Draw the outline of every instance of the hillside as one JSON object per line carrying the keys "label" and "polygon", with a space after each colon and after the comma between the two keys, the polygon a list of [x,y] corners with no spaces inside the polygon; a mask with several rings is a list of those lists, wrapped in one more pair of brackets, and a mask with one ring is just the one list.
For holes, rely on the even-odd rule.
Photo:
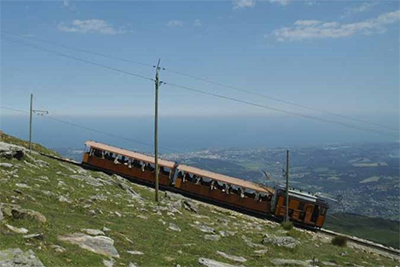
{"label": "hillside", "polygon": [[379,243],[396,248],[400,248],[400,242],[399,238],[400,226],[398,221],[387,220],[380,218],[372,218],[356,214],[346,213],[338,213],[329,215],[324,227],[334,231],[352,235],[370,240]]}
{"label": "hillside", "polygon": [[369,249],[349,243],[347,248],[331,245],[331,238],[320,234],[298,229],[284,230],[276,223],[248,216],[224,209],[187,199],[179,195],[162,192],[159,206],[154,201],[154,193],[152,189],[131,183],[121,177],[83,169],[78,166],[60,162],[35,153],[29,154],[26,148],[26,142],[2,134],[0,142],[0,266],[183,266],[365,266],[392,266],[399,265],[399,260],[381,254]]}

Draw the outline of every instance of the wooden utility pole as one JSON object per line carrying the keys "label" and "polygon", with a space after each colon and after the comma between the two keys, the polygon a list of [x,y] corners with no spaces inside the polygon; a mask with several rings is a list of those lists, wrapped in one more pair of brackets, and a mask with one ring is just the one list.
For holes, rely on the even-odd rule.
{"label": "wooden utility pole", "polygon": [[30,101],[30,119],[29,136],[29,150],[31,154],[32,148],[32,123],[33,107],[33,95],[31,92]]}
{"label": "wooden utility pole", "polygon": [[155,202],[159,202],[158,192],[159,188],[159,177],[158,156],[158,90],[160,85],[159,78],[159,69],[160,59],[159,59],[156,67],[155,84],[155,124],[154,131],[155,129],[154,136],[154,144],[155,164]]}
{"label": "wooden utility pole", "polygon": [[285,171],[286,177],[286,208],[285,221],[288,222],[289,220],[289,216],[288,212],[289,208],[289,150],[287,150],[286,153],[286,173]]}

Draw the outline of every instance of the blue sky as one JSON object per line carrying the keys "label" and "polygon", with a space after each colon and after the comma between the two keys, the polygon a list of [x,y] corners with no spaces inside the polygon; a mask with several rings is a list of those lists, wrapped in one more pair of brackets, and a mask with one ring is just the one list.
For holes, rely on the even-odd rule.
{"label": "blue sky", "polygon": [[[162,67],[304,105],[349,116],[367,118],[371,116],[387,116],[399,120],[399,33],[400,9],[397,1],[260,1],[242,0],[238,1],[153,1],[149,2],[129,1],[110,2],[76,1],[1,1],[1,105],[19,109],[29,110],[29,93],[35,94],[36,108],[45,109],[56,115],[134,116],[152,115],[154,102],[154,86],[152,82],[108,70],[7,41],[11,39],[27,43],[148,77],[155,77],[153,68],[105,58],[36,41],[29,38],[37,38],[95,52],[154,65],[160,57]],[[162,84],[160,95],[160,116],[283,116],[276,112],[208,96]],[[312,111],[217,86],[162,70],[160,76],[163,81],[191,87],[289,111],[321,115]],[[2,109],[1,114],[10,114],[14,112]]]}

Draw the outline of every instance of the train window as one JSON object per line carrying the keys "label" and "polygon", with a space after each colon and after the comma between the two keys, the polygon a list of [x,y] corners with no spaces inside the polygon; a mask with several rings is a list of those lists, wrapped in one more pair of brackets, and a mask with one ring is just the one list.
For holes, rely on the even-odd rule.
{"label": "train window", "polygon": [[304,207],[305,203],[304,202],[300,202],[298,208],[300,210],[304,210]]}
{"label": "train window", "polygon": [[322,207],[320,209],[320,215],[325,215],[326,211],[326,209]]}
{"label": "train window", "polygon": [[256,196],[256,192],[254,190],[246,189],[244,191],[244,195],[247,197],[251,198],[255,198]]}

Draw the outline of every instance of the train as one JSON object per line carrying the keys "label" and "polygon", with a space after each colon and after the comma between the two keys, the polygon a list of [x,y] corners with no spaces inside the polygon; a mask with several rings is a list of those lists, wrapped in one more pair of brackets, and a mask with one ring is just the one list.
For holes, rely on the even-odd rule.
{"label": "train", "polygon": [[[197,199],[243,212],[267,218],[274,218],[282,221],[286,215],[286,208],[285,204],[286,190],[282,187],[272,188],[241,179],[162,159],[158,159],[159,173],[159,185],[161,189],[171,191]],[[89,168],[119,175],[135,182],[155,187],[155,157],[93,141],[86,141],[83,155],[82,165]],[[324,224],[329,206],[326,200],[319,196],[293,189],[289,189],[289,199],[288,212],[289,220],[297,225],[309,228],[320,229]]]}

